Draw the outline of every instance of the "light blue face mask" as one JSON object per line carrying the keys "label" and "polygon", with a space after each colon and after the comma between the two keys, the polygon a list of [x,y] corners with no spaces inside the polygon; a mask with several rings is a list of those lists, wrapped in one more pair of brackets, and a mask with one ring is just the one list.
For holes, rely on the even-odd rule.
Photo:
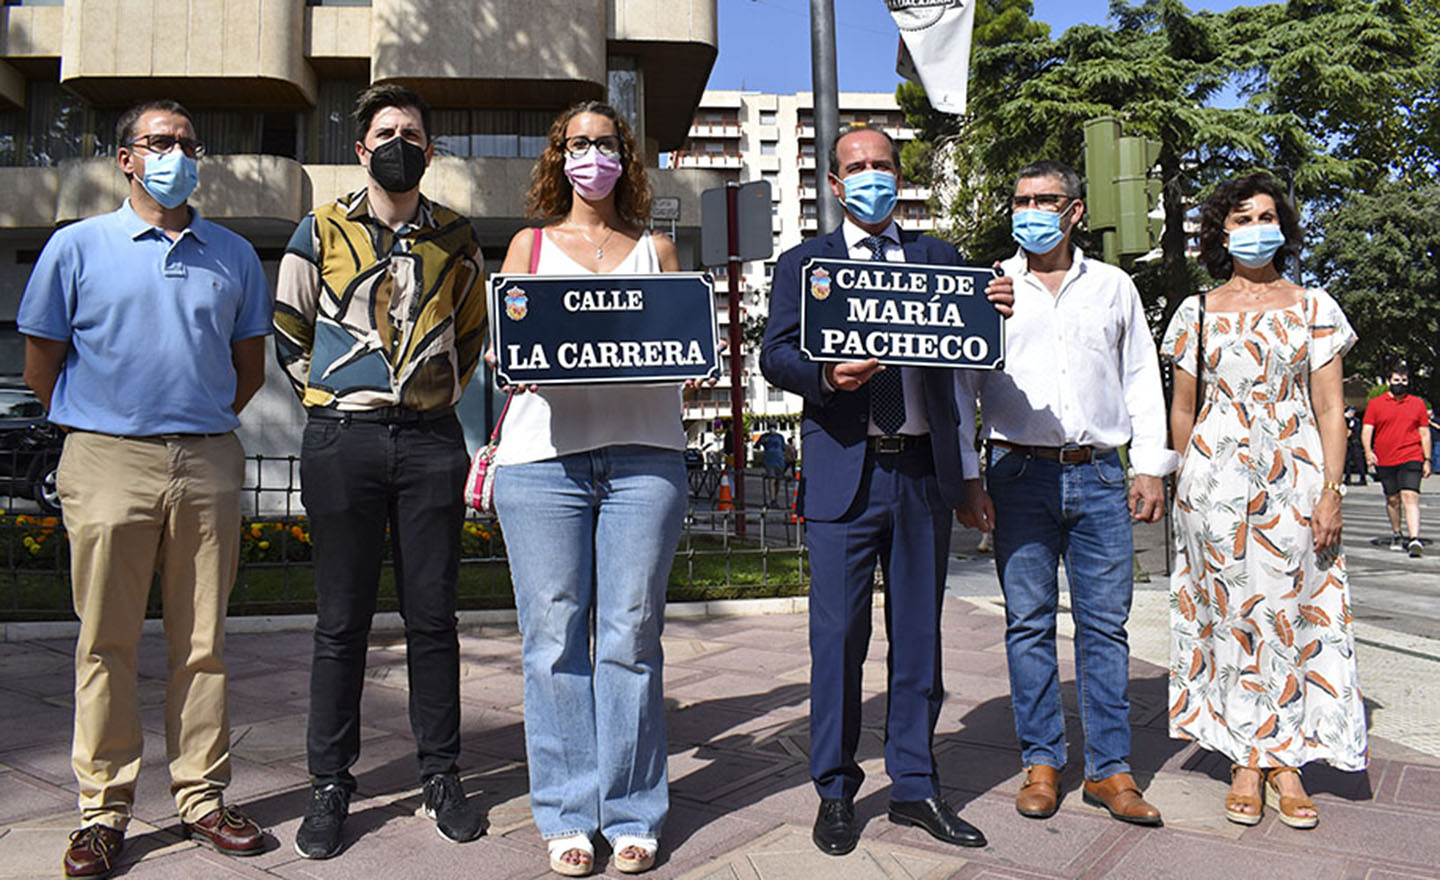
{"label": "light blue face mask", "polygon": [[168,209],[176,208],[186,201],[198,186],[198,169],[196,160],[184,154],[183,150],[176,148],[165,154],[147,156],[142,184],[146,190],[159,204]]}
{"label": "light blue face mask", "polygon": [[1275,255],[1285,242],[1285,237],[1278,224],[1252,224],[1233,230],[1229,233],[1228,250],[1237,261],[1248,268],[1257,269],[1272,263]]}
{"label": "light blue face mask", "polygon": [[1012,216],[1012,237],[1027,252],[1039,255],[1049,253],[1065,238],[1060,222],[1062,212],[1054,212],[1031,208],[1015,211]]}
{"label": "light blue face mask", "polygon": [[889,217],[893,211],[897,197],[897,178],[894,174],[874,169],[870,169],[852,175],[843,179],[846,209],[859,221],[870,224],[878,223]]}

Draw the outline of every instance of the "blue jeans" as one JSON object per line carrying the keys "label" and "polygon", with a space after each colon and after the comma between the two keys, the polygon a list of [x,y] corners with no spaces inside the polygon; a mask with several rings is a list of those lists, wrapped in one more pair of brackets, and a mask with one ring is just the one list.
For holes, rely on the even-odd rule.
{"label": "blue jeans", "polygon": [[1107,452],[1089,463],[1067,465],[992,446],[986,485],[996,507],[995,554],[1007,615],[1006,646],[1017,735],[1024,765],[1041,764],[1063,769],[1067,748],[1055,642],[1058,601],[1057,561],[1063,556],[1069,581],[1075,634],[1077,692],[1085,744],[1085,776],[1094,781],[1129,769],[1130,740],[1128,686],[1129,649],[1126,628],[1133,592],[1133,543],[1124,472],[1117,453]]}
{"label": "blue jeans", "polygon": [[[600,831],[612,842],[619,835],[658,837],[668,811],[667,754],[662,686],[662,633],[667,582],[682,526],[686,497],[686,476],[680,451],[623,444],[538,462],[500,467],[497,473],[494,500],[505,537],[523,642],[525,728],[532,812],[542,837],[550,839]],[[595,635],[593,665],[591,658],[592,617]]]}

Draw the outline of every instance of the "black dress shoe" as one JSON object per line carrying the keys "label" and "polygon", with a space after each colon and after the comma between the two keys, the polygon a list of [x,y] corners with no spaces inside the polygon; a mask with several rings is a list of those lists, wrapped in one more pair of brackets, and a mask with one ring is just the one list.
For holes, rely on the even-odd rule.
{"label": "black dress shoe", "polygon": [[933,797],[920,801],[898,802],[890,801],[888,817],[893,824],[919,827],[940,841],[966,847],[983,847],[988,843],[982,832],[962,819],[940,798]]}
{"label": "black dress shoe", "polygon": [[817,847],[825,854],[838,856],[847,854],[855,849],[859,836],[855,826],[853,800],[849,798],[822,798],[812,834],[812,838]]}

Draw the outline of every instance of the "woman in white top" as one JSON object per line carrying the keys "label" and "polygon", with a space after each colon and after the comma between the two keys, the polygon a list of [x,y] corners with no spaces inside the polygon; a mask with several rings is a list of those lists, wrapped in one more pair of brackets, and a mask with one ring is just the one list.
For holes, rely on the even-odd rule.
{"label": "woman in white top", "polygon": [[[525,725],[532,809],[538,829],[548,843],[551,870],[567,876],[583,876],[593,869],[593,835],[599,830],[611,844],[617,869],[632,874],[652,866],[668,805],[661,638],[668,576],[682,526],[686,498],[680,385],[551,387],[515,394],[502,429],[494,501],[504,531],[523,641]],[[543,227],[521,230],[510,243],[501,272],[562,274],[603,273],[644,274],[680,269],[671,240],[644,230],[652,195],[632,131],[611,106],[587,101],[564,111],[551,127],[547,147],[533,168],[526,212]],[[589,635],[594,614],[594,664]]]}

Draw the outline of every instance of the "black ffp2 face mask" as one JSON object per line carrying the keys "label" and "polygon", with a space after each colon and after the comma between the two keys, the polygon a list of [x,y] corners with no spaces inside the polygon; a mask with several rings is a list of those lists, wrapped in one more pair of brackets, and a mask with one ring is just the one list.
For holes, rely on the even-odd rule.
{"label": "black ffp2 face mask", "polygon": [[395,137],[370,151],[369,173],[386,191],[397,193],[409,192],[417,187],[426,169],[425,150],[401,137]]}

